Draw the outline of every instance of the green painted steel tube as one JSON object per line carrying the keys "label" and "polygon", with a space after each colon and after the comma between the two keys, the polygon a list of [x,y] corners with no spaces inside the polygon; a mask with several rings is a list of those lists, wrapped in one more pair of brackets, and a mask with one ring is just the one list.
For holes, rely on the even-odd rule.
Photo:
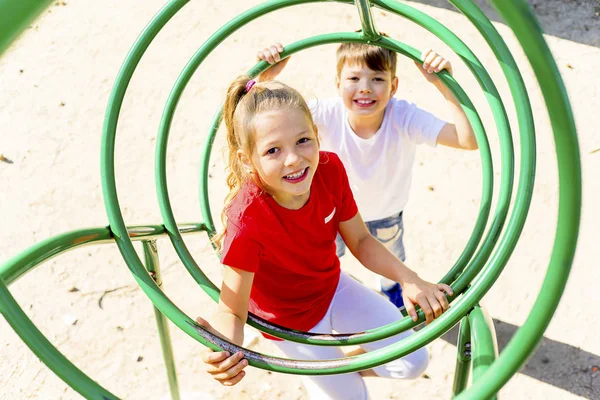
{"label": "green painted steel tube", "polygon": [[0,0],[0,56],[18,36],[52,1],[50,0]]}
{"label": "green painted steel tube", "polygon": [[362,28],[362,32],[364,36],[367,41],[376,41],[381,37],[375,26],[374,20],[372,16],[371,9],[371,5],[369,0],[356,0],[356,4]]}
{"label": "green painted steel tube", "polygon": [[[210,51],[216,47],[218,38],[224,39],[230,32],[231,27],[227,25],[213,35],[192,58],[181,74],[170,94],[162,119],[157,140],[156,163],[156,173],[157,191],[162,214],[167,227],[175,222],[168,198],[166,179],[165,164],[168,130],[172,121],[173,113],[185,86],[198,66]],[[486,188],[486,177],[492,180],[491,159],[486,163],[485,157],[490,157],[487,141],[477,138],[481,142],[483,164],[490,167],[484,169],[484,199],[480,214],[468,248],[463,255],[465,263],[475,250],[485,227],[491,199],[491,181]],[[172,238],[173,243],[185,266],[201,287],[215,300],[218,296],[218,290],[199,269],[182,240],[175,233]],[[208,204],[207,174],[210,151],[219,122],[219,116],[213,122],[201,165],[201,207],[204,219],[212,221]],[[250,324],[273,335],[290,340],[305,342],[307,336],[315,340],[316,335],[305,334],[278,328],[251,316]],[[344,344],[355,344],[370,340],[378,340],[368,332],[347,336],[328,336],[313,342],[318,343],[325,339],[327,344],[338,345],[334,340],[342,340]],[[508,209],[509,200],[505,200],[496,219],[495,230],[490,231],[487,250],[488,256],[499,233]],[[480,78],[486,92],[498,94],[482,66],[469,49],[464,51],[476,65],[472,68],[477,74],[486,75]],[[509,193],[512,186],[512,145],[509,132],[504,131],[505,144],[511,169],[504,177],[505,187]],[[495,105],[500,104],[500,129],[507,126],[502,105],[497,95]],[[485,260],[481,257],[482,262],[471,268],[470,279],[476,275]],[[244,14],[236,18],[241,21],[245,21]],[[468,283],[464,279],[460,283],[464,288]],[[390,335],[398,331],[389,330]],[[230,24],[234,26],[235,18]],[[268,65],[263,63],[264,69]],[[419,58],[418,53],[414,59]],[[405,330],[411,325],[406,325]]]}
{"label": "green painted steel tube", "polygon": [[[380,350],[349,359],[331,360],[324,362],[314,362],[300,363],[296,361],[271,359],[270,363],[265,364],[267,357],[248,351],[246,353],[252,365],[283,372],[307,374],[330,374],[354,371],[373,367],[400,357],[433,340],[442,332],[452,327],[477,301],[476,296],[482,296],[491,286],[499,274],[506,260],[489,267],[482,272],[488,272],[488,278],[463,297],[468,301],[456,305],[443,315],[433,324],[426,327],[416,334],[404,341]],[[234,346],[215,337],[198,326],[186,316],[181,313],[169,300],[154,291],[152,287],[143,282],[141,286],[155,303],[168,317],[185,331],[194,337],[185,324],[189,324],[204,338],[211,338],[210,347],[214,349],[216,344],[230,351],[236,351],[240,347]],[[118,117],[118,107],[111,103],[107,112],[107,122],[105,132],[105,141],[103,147],[104,177],[114,175],[114,163],[112,152],[114,148],[114,134],[112,124],[116,129],[116,121]],[[138,271],[139,265],[139,259],[135,253],[128,250],[131,245],[125,239],[120,242],[120,249],[134,275],[138,281],[143,281],[143,277]],[[115,209],[109,198],[106,203],[109,216],[114,225],[124,225],[117,206]],[[116,199],[116,194],[114,186],[114,176],[103,181],[103,187],[108,194]],[[143,53],[143,43],[137,43],[131,53]],[[124,65],[121,71],[127,71],[138,61],[134,60],[125,60],[132,65]],[[276,1],[265,4],[266,8],[272,7],[276,3],[284,4],[284,1]],[[507,258],[512,249],[510,249],[502,255]],[[116,87],[113,93],[113,97],[120,91]],[[320,369],[325,365],[329,365],[330,369]],[[149,31],[155,32],[155,27],[150,27]],[[405,320],[399,322],[399,326],[404,322],[413,323]],[[115,223],[113,213],[118,219]],[[129,75],[124,81],[128,83]],[[199,339],[205,345],[205,340]],[[124,85],[122,80],[119,84]]]}
{"label": "green painted steel tube", "polygon": [[[112,235],[108,228],[97,228],[81,229],[63,234],[41,241],[3,263],[0,267],[0,311],[10,325],[37,357],[49,367],[55,374],[83,396],[89,399],[99,399],[105,400],[117,398],[86,375],[74,365],[48,341],[27,316],[12,296],[7,286],[40,264],[68,251],[87,245],[113,243]],[[136,226],[128,228],[128,232],[132,240],[154,239],[165,234],[164,226]],[[191,224],[181,228],[185,233],[200,232],[206,229],[203,224]]]}
{"label": "green painted steel tube", "polygon": [[457,346],[457,357],[453,384],[452,395],[453,397],[464,391],[467,386],[470,373],[471,363],[471,333],[469,321],[469,316],[464,316],[460,323]]}
{"label": "green painted steel tube", "polygon": [[[180,395],[171,338],[168,323],[166,317],[155,307],[153,307],[155,315],[163,357],[165,365],[170,392],[172,400],[180,400]],[[162,280],[157,245],[155,240],[144,240],[142,243],[146,268],[156,283],[158,287],[162,289]]]}
{"label": "green painted steel tube", "polygon": [[[271,324],[250,314],[249,324],[274,336],[297,342],[335,346],[344,345],[353,345],[382,339],[409,329],[415,325],[410,318],[406,318],[407,323],[401,327],[395,324],[364,332],[326,335],[294,331]],[[492,163],[489,147],[483,126],[474,106],[466,94],[449,74],[444,72],[439,76],[460,101],[473,127],[481,147],[482,163],[486,172],[483,176],[484,183],[482,196],[485,200],[482,204],[478,228],[472,249],[474,251],[483,233],[491,204],[492,190]],[[170,123],[179,97],[183,90],[181,86],[188,82],[188,79],[180,79],[176,83],[166,104],[156,141],[156,181],[157,193],[165,225],[170,233],[169,226],[174,226],[176,222],[168,200],[169,196],[166,173],[166,155]],[[173,244],[190,274],[202,288],[211,288],[207,292],[214,300],[218,299],[218,289],[199,268],[179,234],[174,230],[171,236]],[[281,57],[287,57],[301,50],[323,44],[343,42],[365,42],[361,33],[334,33],[305,39],[287,46]],[[391,49],[418,62],[420,53],[415,49],[389,38],[382,37],[378,44]],[[213,143],[221,113],[219,111],[213,122],[207,143]],[[270,66],[265,62],[261,62],[248,72],[250,76],[255,76]],[[196,70],[198,63],[191,60],[179,77],[190,77],[190,70]],[[203,193],[203,199],[208,203],[207,193]],[[201,176],[206,181],[208,176]],[[203,53],[201,59],[206,57]]]}
{"label": "green painted steel tube", "polygon": [[[364,332],[345,334],[323,335],[293,331],[273,325],[250,314],[250,324],[274,336],[297,342],[330,345],[353,345],[381,339],[401,332],[415,325],[408,317],[409,323],[400,328],[394,323],[381,328]],[[444,72],[439,76],[453,92],[463,105],[465,112],[469,118],[481,145],[482,162],[488,172],[484,173],[484,200],[480,214],[481,223],[477,232],[479,239],[483,233],[487,216],[490,207],[492,194],[492,164],[489,146],[481,121],[473,105],[466,94],[451,76]],[[168,190],[166,172],[166,153],[169,130],[168,124],[174,111],[175,97],[170,97],[163,113],[163,121],[168,121],[161,124],[156,142],[156,186],[164,222],[167,227],[176,223],[168,201]],[[344,42],[364,42],[362,35],[358,33],[336,33],[317,36],[299,41],[286,47],[281,57],[286,57],[300,50],[323,44]],[[172,236],[173,245],[176,249],[188,271],[201,287],[211,287],[209,294],[215,301],[218,297],[218,288],[201,272],[182,239],[174,232]],[[394,40],[382,37],[378,44],[396,51],[418,62],[420,53],[415,49]],[[217,130],[220,117],[220,111],[213,122],[208,142],[212,143]],[[266,62],[260,62],[257,66],[249,71],[249,75],[254,76],[269,67]],[[186,81],[178,81],[171,93],[182,93],[181,83]],[[188,76],[188,68],[196,68],[197,64],[190,62],[180,76]],[[203,193],[204,201],[208,202],[207,194]],[[474,252],[477,243],[472,248]]]}
{"label": "green painted steel tube", "polygon": [[[456,284],[456,292],[462,291],[479,271],[492,250],[502,228],[507,215],[512,187],[512,169],[513,161],[512,144],[509,131],[507,131],[508,123],[500,98],[490,78],[481,64],[474,55],[453,33],[433,19],[413,8],[400,3],[377,2],[378,5],[392,12],[396,12],[430,30],[458,52],[478,79],[489,99],[493,99],[492,110],[498,107],[499,116],[496,118],[498,129],[501,135],[501,142],[504,152],[503,165],[510,165],[510,172],[507,168],[503,168],[502,192],[503,196],[493,225],[489,232],[484,246],[466,273]],[[475,250],[483,232],[489,211],[489,206],[488,202],[491,198],[491,188],[486,187],[486,178],[491,180],[492,168],[486,168],[485,155],[487,150],[481,144],[482,162],[484,171],[482,205],[473,233],[465,249],[455,264],[441,281],[449,283],[456,279],[463,270]],[[208,207],[208,172],[208,158],[201,163],[201,207],[205,220],[211,219]],[[208,157],[210,153],[210,148],[219,123],[219,116],[213,122],[211,131],[203,157]]]}
{"label": "green painted steel tube", "polygon": [[4,282],[0,279],[0,312],[5,318],[9,324],[22,340],[44,364],[50,368],[58,377],[87,399],[108,400],[118,399],[117,397],[104,388],[87,376],[58,351],[38,329],[23,311],[9,291]]}
{"label": "green painted steel tube", "polygon": [[[496,211],[487,235],[477,253],[473,257],[473,253],[479,241],[475,233],[485,228],[485,223],[478,219],[473,233],[465,249],[457,261],[447,274],[440,281],[448,284],[454,281],[453,288],[457,294],[465,290],[472,280],[483,267],[493,250],[504,226],[509,210],[514,178],[514,151],[508,118],[499,94],[490,76],[472,51],[451,31],[431,17],[410,6],[396,1],[382,0],[373,0],[374,4],[388,11],[397,13],[427,29],[446,44],[462,59],[473,74],[482,88],[492,111],[500,140],[501,156],[501,176],[499,197]],[[484,171],[488,168],[484,165]]]}
{"label": "green painted steel tube", "polygon": [[476,383],[498,356],[498,351],[494,325],[492,320],[482,308],[478,306],[470,313],[468,317],[471,330],[472,363],[473,371],[472,382]]}
{"label": "green painted steel tube", "polygon": [[559,200],[558,221],[553,250],[547,272],[539,294],[527,319],[523,325],[516,333],[497,359],[477,382],[458,398],[463,399],[476,399],[488,397],[497,392],[524,363],[533,352],[549,323],[563,293],[568,278],[576,247],[581,214],[581,172],[579,148],[573,116],[564,85],[553,57],[541,33],[541,29],[533,13],[527,4],[522,0],[510,2],[495,0],[491,2],[512,29],[530,62],[542,90],[552,126],[558,163],[559,179]]}
{"label": "green painted steel tube", "polygon": [[[85,245],[98,244],[115,243],[109,228],[103,227],[101,228],[90,228],[77,230],[58,235],[39,242],[6,261],[0,267],[0,278],[8,286],[26,273],[40,264],[67,251],[75,249]],[[155,239],[166,234],[165,227],[157,225],[148,225],[146,226],[132,226],[127,228],[128,235],[134,241]],[[180,225],[179,229],[182,234],[197,233],[207,230],[204,224],[199,223],[197,224],[190,224]]]}
{"label": "green painted steel tube", "polygon": [[[496,367],[499,363],[494,363],[477,387],[486,388],[494,378],[489,378],[494,367],[502,371],[502,380],[507,373],[512,374],[510,370],[515,365],[523,362],[541,336],[557,304],[567,278],[575,248],[580,214],[581,193],[579,155],[574,124],[564,89],[555,65],[539,32],[539,28],[526,4],[522,1],[516,7],[512,4],[496,2],[496,6],[507,19],[515,31],[520,30],[519,39],[525,49],[540,50],[542,54],[533,50],[530,57],[539,80],[543,77],[550,79],[549,87],[542,87],[548,105],[557,143],[557,151],[559,162],[559,178],[561,185],[561,195],[559,207],[559,223],[555,245],[547,276],[540,296],[534,307],[532,314],[507,348],[514,353],[519,345],[512,342],[524,342],[528,351],[511,354],[515,356],[510,364],[510,355],[505,355],[508,351],[503,352],[500,358],[508,358],[503,367]],[[489,282],[494,280],[494,267],[488,272],[486,268],[481,278],[474,286],[473,291],[466,294],[465,299],[474,297],[480,286],[484,288]],[[510,239],[501,241],[501,249],[491,261],[492,265],[512,251]],[[519,230],[519,215],[509,222],[508,230]],[[543,289],[558,289],[558,291],[549,291],[550,295],[546,295]],[[535,23],[532,30],[528,25],[532,19]],[[543,326],[537,328],[536,323],[541,321]],[[471,389],[465,394],[475,393],[475,389]],[[571,184],[571,190],[565,188],[566,184]],[[504,382],[495,381],[500,387]],[[561,127],[563,135],[558,135]],[[525,13],[525,17],[517,13]],[[450,315],[451,311],[442,317]],[[457,303],[456,308],[461,308]],[[534,315],[539,310],[540,314]],[[549,68],[547,63],[550,59]]]}
{"label": "green painted steel tube", "polygon": [[[240,348],[222,340],[198,325],[167,299],[147,275],[131,243],[123,232],[125,226],[119,210],[114,173],[114,151],[117,121],[123,96],[136,65],[154,36],[183,3],[173,2],[166,5],[145,30],[130,52],[118,76],[119,78],[111,94],[103,132],[102,155],[102,181],[108,215],[118,246],[134,277],[151,300],[163,313],[185,332],[203,344],[213,349],[225,349],[229,351],[236,351]],[[359,356],[337,360],[311,361],[285,360],[243,349],[251,365],[274,371],[301,374],[332,374],[350,372],[366,369],[385,363],[407,354],[436,338],[440,331],[433,331],[431,326],[448,330],[463,316],[456,313],[464,310],[459,306],[454,306],[456,312],[447,314],[446,325],[441,322],[426,327],[405,342],[396,344],[390,347]],[[266,5],[270,8],[274,2]],[[443,315],[439,321],[444,321]],[[449,318],[456,318],[452,322]]]}

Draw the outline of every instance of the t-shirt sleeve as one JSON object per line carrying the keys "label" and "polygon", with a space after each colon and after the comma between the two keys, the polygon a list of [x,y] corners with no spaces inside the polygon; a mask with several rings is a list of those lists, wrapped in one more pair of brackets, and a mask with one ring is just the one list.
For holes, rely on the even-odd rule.
{"label": "t-shirt sleeve", "polygon": [[414,104],[410,104],[406,102],[402,102],[402,106],[397,108],[396,119],[399,120],[400,124],[411,140],[417,144],[427,144],[430,146],[435,147],[437,143],[437,139],[442,128],[445,126],[446,122],[438,118],[433,114],[419,108]]}
{"label": "t-shirt sleeve", "polygon": [[335,148],[336,137],[339,123],[341,119],[336,104],[336,99],[313,99],[315,100],[308,101],[307,104],[312,115],[313,121],[318,128],[321,141],[321,149],[328,151],[333,151]]}
{"label": "t-shirt sleeve", "polygon": [[345,168],[338,156],[333,153],[330,153],[331,162],[335,162],[340,184],[340,203],[341,205],[339,215],[340,222],[349,220],[357,214],[358,210],[349,182]]}
{"label": "t-shirt sleeve", "polygon": [[261,247],[249,227],[240,226],[229,219],[227,223],[227,230],[223,241],[223,245],[221,255],[221,263],[234,268],[250,272],[257,272],[259,265],[259,259],[261,251]]}
{"label": "t-shirt sleeve", "polygon": [[316,98],[308,101],[307,100],[307,104],[313,119],[313,122],[319,127],[323,126],[327,120],[327,107],[324,107],[323,101]]}

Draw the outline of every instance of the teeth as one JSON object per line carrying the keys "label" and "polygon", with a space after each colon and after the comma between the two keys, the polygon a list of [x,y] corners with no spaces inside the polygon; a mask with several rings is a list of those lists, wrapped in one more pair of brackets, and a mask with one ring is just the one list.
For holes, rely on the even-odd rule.
{"label": "teeth", "polygon": [[355,100],[360,104],[369,104],[373,103],[373,100]]}
{"label": "teeth", "polygon": [[304,174],[305,170],[303,170],[295,174],[292,174],[285,176],[285,178],[290,179],[296,179],[300,177]]}

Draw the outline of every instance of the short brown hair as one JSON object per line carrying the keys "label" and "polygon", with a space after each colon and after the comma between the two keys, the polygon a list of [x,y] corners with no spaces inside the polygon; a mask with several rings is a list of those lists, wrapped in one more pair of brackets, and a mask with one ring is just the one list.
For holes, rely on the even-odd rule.
{"label": "short brown hair", "polygon": [[[393,51],[374,45],[363,43],[342,43],[337,50],[337,76],[339,77],[345,64],[356,65],[365,65],[372,70],[377,71],[389,71],[394,77],[396,74],[397,54]],[[381,33],[382,36],[389,37],[387,34]]]}

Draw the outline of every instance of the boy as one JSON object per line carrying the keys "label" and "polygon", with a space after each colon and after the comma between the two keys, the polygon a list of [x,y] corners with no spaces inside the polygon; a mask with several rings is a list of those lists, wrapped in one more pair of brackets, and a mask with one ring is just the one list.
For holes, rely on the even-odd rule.
{"label": "boy", "polygon": [[[454,118],[454,124],[444,122],[433,115],[405,101],[393,97],[399,87],[396,72],[397,56],[395,52],[373,45],[354,43],[343,43],[338,47],[336,83],[340,97],[312,102],[309,106],[321,138],[321,149],[337,153],[345,166],[356,202],[370,232],[404,262],[405,252],[403,242],[403,210],[407,202],[417,144],[427,143],[434,148],[437,144],[460,149],[474,150],[478,148],[472,128],[457,100],[435,74],[445,69],[452,75],[452,68],[449,62],[432,50],[428,50],[422,54],[423,66],[415,63],[428,82],[432,83],[445,98]],[[279,42],[258,52],[257,57],[274,65],[258,77],[261,81],[273,79],[282,71],[290,58],[283,60],[279,57],[284,48]],[[399,283],[380,278],[381,291],[398,307],[403,306],[402,291]],[[339,234],[336,243],[339,258],[345,253],[345,245]]]}

